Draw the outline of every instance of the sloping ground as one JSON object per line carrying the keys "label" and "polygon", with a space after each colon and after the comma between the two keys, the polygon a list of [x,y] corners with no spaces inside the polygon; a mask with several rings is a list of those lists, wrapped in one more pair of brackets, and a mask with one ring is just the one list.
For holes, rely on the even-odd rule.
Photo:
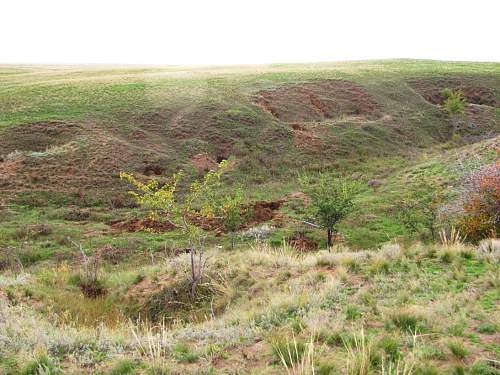
{"label": "sloping ground", "polygon": [[[375,251],[329,253],[324,251],[301,255],[288,248],[274,248],[258,243],[254,248],[223,252],[212,249],[206,268],[206,276],[193,297],[188,284],[189,262],[187,253],[174,255],[154,265],[121,263],[115,268],[106,268],[102,275],[109,293],[97,299],[84,298],[72,281],[79,272],[63,264],[54,269],[30,269],[28,274],[0,276],[0,369],[6,373],[31,373],[25,370],[40,353],[46,353],[49,363],[67,373],[121,373],[119,363],[128,358],[128,368],[136,368],[138,373],[200,374],[205,372],[228,373],[283,374],[287,372],[276,350],[289,341],[301,350],[312,340],[313,364],[317,373],[352,374],[351,370],[369,353],[371,360],[363,362],[364,373],[385,374],[388,364],[412,369],[412,374],[453,374],[458,367],[467,374],[497,374],[499,327],[498,265],[476,247],[424,245],[407,247],[391,244]],[[159,322],[154,325],[142,319],[134,319],[138,311],[146,311]]]}
{"label": "sloping ground", "polygon": [[[418,74],[401,73],[388,62],[376,67],[362,65],[344,72],[342,67],[314,70],[283,71],[276,75],[264,72],[241,75],[237,73],[201,72],[181,78],[171,76],[172,71],[156,76],[157,70],[127,70],[96,72],[89,70],[25,74],[5,74],[7,91],[0,96],[0,194],[11,200],[13,192],[45,191],[62,193],[83,191],[89,194],[94,190],[104,194],[125,188],[117,178],[122,170],[162,178],[181,168],[194,176],[211,168],[220,160],[231,158],[236,161],[228,179],[254,187],[266,181],[288,182],[296,177],[296,170],[318,170],[343,167],[347,173],[375,157],[413,157],[423,150],[450,140],[455,130],[469,143],[498,134],[498,92],[500,83],[497,75],[489,71],[483,75],[451,76],[449,66],[439,64]],[[470,103],[463,118],[453,121],[437,106],[430,106],[422,100],[422,96],[431,103],[441,103],[440,92],[446,87],[463,89]]]}
{"label": "sloping ground", "polygon": [[274,89],[260,91],[254,99],[262,108],[269,112],[279,120],[292,123],[296,122],[319,121],[326,119],[333,119],[345,116],[357,116],[368,119],[378,118],[381,114],[379,106],[374,98],[362,87],[350,81],[344,80],[319,80],[312,82],[284,86]]}
{"label": "sloping ground", "polygon": [[443,90],[446,89],[458,90],[462,91],[467,102],[475,104],[493,106],[491,107],[496,107],[500,106],[500,101],[497,94],[494,89],[485,86],[476,82],[472,79],[448,78],[429,78],[425,79],[410,80],[409,84],[414,88],[428,101],[433,104],[443,104],[445,98],[443,94]]}

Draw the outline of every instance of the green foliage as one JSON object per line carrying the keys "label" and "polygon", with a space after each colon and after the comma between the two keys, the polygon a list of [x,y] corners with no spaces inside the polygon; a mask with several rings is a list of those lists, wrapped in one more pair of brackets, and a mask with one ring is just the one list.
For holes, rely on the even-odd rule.
{"label": "green foliage", "polygon": [[137,373],[136,368],[137,366],[135,362],[129,359],[124,359],[122,360],[121,360],[113,367],[109,373],[109,375],[132,375]]}
{"label": "green foliage", "polygon": [[287,367],[291,367],[300,362],[304,356],[306,352],[307,348],[307,343],[295,339],[291,341],[285,338],[279,337],[272,344],[272,352],[275,357],[277,363],[283,362]]}
{"label": "green foliage", "polygon": [[179,362],[194,363],[198,360],[199,356],[196,352],[192,351],[186,344],[182,343],[179,343],[175,345],[174,350],[174,355],[175,357]]}
{"label": "green foliage", "polygon": [[468,354],[469,353],[463,342],[459,341],[451,341],[447,343],[448,347],[451,352],[456,358],[461,359],[465,358]]}
{"label": "green foliage", "polygon": [[318,225],[328,230],[328,246],[331,246],[331,232],[336,231],[338,223],[354,210],[354,199],[357,195],[359,191],[359,184],[354,181],[347,178],[322,173],[314,178],[306,175],[298,177],[300,184],[303,190],[311,199],[310,212]]}
{"label": "green foliage", "polygon": [[201,230],[200,225],[197,221],[192,220],[193,216],[201,216],[207,218],[213,218],[216,210],[214,197],[215,193],[220,186],[220,179],[227,166],[227,161],[222,161],[216,170],[207,172],[202,180],[196,180],[190,184],[187,193],[180,192],[178,187],[182,177],[182,172],[175,173],[168,181],[161,185],[156,179],[152,179],[146,183],[140,181],[132,175],[124,172],[120,173],[120,177],[130,183],[136,190],[129,193],[136,199],[137,203],[150,211],[150,215],[155,219],[165,219],[179,227],[187,238],[193,243],[200,235]]}
{"label": "green foliage", "polygon": [[421,190],[417,190],[409,193],[407,195],[399,204],[399,208],[398,215],[402,223],[411,233],[420,234],[428,234],[432,239],[436,238],[439,216],[439,209],[443,202],[443,194],[439,187],[434,187],[431,192],[426,192]]}
{"label": "green foliage", "polygon": [[409,311],[401,310],[396,312],[391,315],[391,320],[394,325],[399,328],[405,331],[413,332],[413,333],[417,331],[421,332],[423,328],[424,319],[420,315],[413,313]]}
{"label": "green foliage", "polygon": [[485,322],[486,323],[482,323],[477,326],[477,331],[484,334],[492,334],[496,333],[498,328],[496,327],[498,326],[493,323]]}
{"label": "green foliage", "polygon": [[471,367],[470,372],[471,375],[500,375],[500,371],[499,369],[494,367],[488,363],[484,361],[478,361]]}
{"label": "green foliage", "polygon": [[359,307],[355,305],[350,304],[346,306],[345,310],[346,318],[349,320],[355,320],[362,316],[360,309],[359,311]]}
{"label": "green foliage", "polygon": [[249,211],[244,205],[244,196],[242,188],[238,188],[233,191],[223,196],[218,203],[216,209],[216,215],[221,218],[225,231],[230,232],[231,236],[231,248],[234,248],[236,232],[239,228],[247,219]]}
{"label": "green foliage", "polygon": [[392,361],[396,361],[401,357],[401,353],[400,348],[401,345],[399,341],[396,337],[392,336],[383,336],[379,341],[377,345],[378,347],[384,351],[388,358]]}
{"label": "green foliage", "polygon": [[455,114],[464,112],[465,106],[465,101],[463,93],[461,90],[444,89],[442,93],[445,98],[443,105],[447,112],[451,114]]}
{"label": "green foliage", "polygon": [[57,364],[53,359],[46,355],[40,355],[34,360],[27,363],[20,371],[20,375],[51,375],[62,374],[61,370]]}

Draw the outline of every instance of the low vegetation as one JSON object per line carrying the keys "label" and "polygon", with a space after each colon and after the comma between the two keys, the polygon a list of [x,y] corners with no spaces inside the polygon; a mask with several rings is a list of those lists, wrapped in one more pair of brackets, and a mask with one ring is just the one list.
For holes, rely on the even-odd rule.
{"label": "low vegetation", "polygon": [[0,374],[354,374],[460,374],[487,375],[500,374],[500,278],[498,132],[499,64],[451,63],[401,60],[330,64],[209,69],[191,68],[88,68],[0,67],[1,80],[8,89],[0,94]]}

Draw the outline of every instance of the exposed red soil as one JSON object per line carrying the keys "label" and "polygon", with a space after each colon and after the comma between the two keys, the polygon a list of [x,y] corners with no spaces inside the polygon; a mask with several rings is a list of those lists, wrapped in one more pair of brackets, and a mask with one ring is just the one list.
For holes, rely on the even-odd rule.
{"label": "exposed red soil", "polygon": [[468,103],[498,107],[500,103],[499,98],[496,96],[495,91],[489,88],[472,83],[462,79],[448,79],[422,79],[409,81],[410,86],[422,95],[429,103],[442,105],[446,99],[443,94],[443,90],[447,88],[454,90],[459,90],[463,92],[465,99]]}
{"label": "exposed red soil", "polygon": [[[254,226],[261,223],[275,219],[278,215],[278,211],[286,200],[283,199],[275,201],[258,201],[246,208],[250,210],[250,216],[246,222],[240,226],[240,230]],[[158,233],[174,230],[176,227],[172,223],[152,220],[153,219],[141,219],[136,218],[132,219],[112,221],[108,223],[114,230],[121,231],[134,232],[148,230]],[[220,235],[225,231],[222,222],[217,218],[208,218],[201,216],[194,215],[189,219],[198,225],[203,229],[209,231],[214,231],[216,235]]]}
{"label": "exposed red soil", "polygon": [[317,250],[318,246],[318,244],[312,239],[308,237],[303,233],[295,233],[292,237],[288,239],[288,243],[298,250],[303,251],[310,251]]}
{"label": "exposed red soil", "polygon": [[109,223],[112,228],[119,231],[136,232],[138,231],[149,230],[153,232],[158,233],[164,232],[172,230],[177,227],[171,223],[167,222],[157,221],[149,218],[143,219],[133,218],[135,219],[113,221]]}
{"label": "exposed red soil", "polygon": [[217,167],[217,162],[206,153],[201,153],[193,156],[191,159],[192,164],[194,165],[199,174],[201,174],[211,170],[215,170]]}
{"label": "exposed red soil", "polygon": [[292,125],[294,137],[294,142],[297,147],[311,150],[316,151],[320,151],[322,144],[321,139],[303,127],[298,124]]}
{"label": "exposed red soil", "polygon": [[276,201],[259,201],[255,202],[251,208],[252,215],[248,221],[245,225],[248,227],[267,221],[272,220],[276,216],[277,212],[285,201],[284,198]]}
{"label": "exposed red soil", "polygon": [[281,121],[296,123],[338,118],[344,116],[358,116],[373,119],[381,116],[380,107],[374,98],[362,87],[350,81],[344,80],[320,80],[296,85],[288,85],[273,89],[260,91],[254,99],[256,103]]}

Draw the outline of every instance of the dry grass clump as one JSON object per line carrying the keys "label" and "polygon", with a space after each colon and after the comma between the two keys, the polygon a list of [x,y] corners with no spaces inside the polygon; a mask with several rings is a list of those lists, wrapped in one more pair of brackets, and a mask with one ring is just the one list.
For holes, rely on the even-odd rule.
{"label": "dry grass clump", "polygon": [[271,344],[273,353],[288,375],[315,375],[315,360],[314,356],[315,352],[314,339],[311,334],[310,340],[306,342],[299,340],[293,335],[292,340],[280,337],[273,340]]}
{"label": "dry grass clump", "polygon": [[482,259],[493,262],[500,262],[500,239],[494,238],[490,238],[481,241],[478,246],[477,250],[478,252],[478,256]]}

